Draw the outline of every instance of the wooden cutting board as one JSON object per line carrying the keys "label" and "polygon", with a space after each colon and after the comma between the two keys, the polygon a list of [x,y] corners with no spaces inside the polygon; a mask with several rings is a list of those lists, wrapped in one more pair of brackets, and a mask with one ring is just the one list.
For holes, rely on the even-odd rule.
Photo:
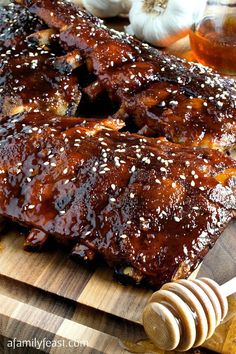
{"label": "wooden cutting board", "polygon": [[[112,279],[112,271],[106,267],[99,267],[95,269],[89,269],[68,259],[68,255],[61,250],[52,250],[45,253],[28,253],[23,251],[24,238],[16,230],[1,236],[0,245],[0,353],[35,353],[35,338],[39,341],[45,338],[52,341],[63,341],[63,347],[58,346],[41,348],[38,352],[63,353],[107,353],[111,354],[125,353],[121,341],[135,341],[145,337],[140,321],[143,309],[151,292],[145,289],[120,285]],[[205,259],[200,271],[200,275],[207,275],[220,282],[226,281],[236,274],[236,224],[232,223],[227,229],[215,246]],[[18,348],[14,350],[9,344],[8,339],[31,340],[34,348]],[[181,55],[189,48],[185,40],[169,50]],[[117,23],[112,22],[113,26],[120,29],[124,25],[118,19]],[[77,345],[70,348],[71,342]]]}
{"label": "wooden cutting board", "polygon": [[[125,353],[118,339],[135,341],[144,337],[144,332],[139,324],[144,306],[151,293],[144,289],[121,285],[112,280],[112,272],[107,268],[99,267],[91,271],[84,266],[76,264],[70,260],[66,254],[59,250],[54,250],[43,253],[28,253],[22,250],[24,238],[16,230],[1,237],[0,248],[0,333],[5,338],[3,342],[6,350],[7,338],[14,338],[27,340],[44,338],[52,340],[80,341],[87,346],[79,349],[83,352],[92,353],[96,349],[95,353]],[[236,224],[232,223],[225,231],[215,246],[206,257],[200,270],[200,275],[208,275],[221,283],[236,274]],[[63,348],[50,348],[50,353],[63,353]]]}

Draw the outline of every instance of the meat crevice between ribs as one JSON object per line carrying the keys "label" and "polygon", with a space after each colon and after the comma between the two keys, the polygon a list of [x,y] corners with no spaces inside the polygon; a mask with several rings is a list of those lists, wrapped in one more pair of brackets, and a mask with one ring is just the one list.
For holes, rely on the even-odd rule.
{"label": "meat crevice between ribs", "polygon": [[204,66],[186,62],[187,61],[166,54],[136,40],[132,37],[109,29],[101,21],[69,3],[57,0],[52,1],[48,0],[39,1],[35,0],[18,0],[23,4],[34,14],[41,19],[51,28],[58,31],[58,39],[61,46],[66,52],[71,52],[76,50],[84,61],[89,71],[95,75],[96,79],[92,84],[92,90],[87,90],[90,94],[90,99],[95,98],[104,91],[108,92],[110,98],[120,104],[120,108],[115,117],[128,120],[132,119],[137,128],[149,136],[165,136],[168,140],[189,145],[216,148],[223,150],[232,150],[236,145],[236,86],[233,80],[225,79]]}
{"label": "meat crevice between ribs", "polygon": [[[104,260],[112,267],[120,280],[147,284],[155,288],[170,280],[186,277],[195,269],[235,215],[236,209],[236,162],[221,151],[230,151],[234,149],[236,140],[235,109],[236,89],[234,81],[222,78],[208,69],[162,53],[130,37],[106,28],[102,22],[66,1],[32,1],[26,0],[0,10],[0,113],[0,218],[17,222],[31,230],[25,242],[25,250],[42,250],[50,240],[70,250],[71,256],[75,259],[90,262]],[[82,113],[88,118],[76,117]]]}

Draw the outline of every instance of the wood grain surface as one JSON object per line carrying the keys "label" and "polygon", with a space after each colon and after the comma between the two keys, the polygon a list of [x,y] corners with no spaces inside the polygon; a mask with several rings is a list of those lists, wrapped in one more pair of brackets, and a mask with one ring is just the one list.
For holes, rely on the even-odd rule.
{"label": "wood grain surface", "polygon": [[0,266],[0,275],[19,281],[23,283],[46,291],[76,302],[99,310],[134,322],[139,323],[141,319],[142,310],[151,292],[143,288],[137,288],[130,286],[124,286],[113,280],[112,271],[106,266],[92,270],[82,265],[77,264],[68,258],[68,254],[64,253],[60,250],[53,250],[42,253],[28,253],[23,250],[23,245],[24,237],[17,233],[17,231],[13,231],[1,237]]}
{"label": "wood grain surface", "polygon": [[[2,236],[0,246],[0,332],[4,349],[1,353],[10,353],[12,348],[8,348],[8,338],[17,338],[17,340],[40,340],[44,338],[59,343],[64,340],[63,347],[44,348],[44,352],[57,353],[63,353],[63,348],[69,353],[77,352],[88,353],[125,353],[120,341],[135,341],[145,337],[144,331],[139,323],[145,303],[150,294],[146,289],[122,286],[113,280],[111,271],[107,268],[101,267],[91,270],[68,259],[67,255],[59,250],[53,250],[43,253],[28,253],[22,250],[24,237],[15,230]],[[235,234],[236,226],[233,222],[227,229],[205,259],[200,271],[200,275],[208,275],[220,282],[224,282],[236,273],[236,259]],[[70,341],[83,344],[79,347],[68,348]]]}

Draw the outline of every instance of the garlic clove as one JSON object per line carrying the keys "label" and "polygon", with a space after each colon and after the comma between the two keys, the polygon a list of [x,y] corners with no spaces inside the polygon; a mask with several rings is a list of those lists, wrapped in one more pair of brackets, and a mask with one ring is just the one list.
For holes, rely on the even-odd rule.
{"label": "garlic clove", "polygon": [[132,4],[132,0],[82,0],[82,3],[85,8],[94,15],[101,18],[114,17],[121,14],[122,13],[128,13],[130,9]]}
{"label": "garlic clove", "polygon": [[128,14],[131,8],[134,1],[137,1],[135,0],[122,0],[121,2],[122,8],[122,12],[120,13],[124,14]]}

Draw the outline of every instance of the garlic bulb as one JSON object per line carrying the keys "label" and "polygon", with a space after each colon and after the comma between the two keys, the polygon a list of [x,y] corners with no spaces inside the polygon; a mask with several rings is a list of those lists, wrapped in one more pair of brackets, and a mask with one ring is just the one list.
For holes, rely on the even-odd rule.
{"label": "garlic bulb", "polygon": [[101,18],[112,17],[119,15],[122,13],[127,14],[129,11],[131,7],[133,1],[135,2],[135,0],[83,0],[79,0],[85,8],[87,10],[93,14],[94,15]]}
{"label": "garlic bulb", "polygon": [[189,29],[197,18],[199,18],[203,11],[206,0],[134,0],[129,14],[130,24],[126,29],[129,34],[136,35],[139,39],[144,40],[156,46],[168,46],[180,38],[187,34]]}

